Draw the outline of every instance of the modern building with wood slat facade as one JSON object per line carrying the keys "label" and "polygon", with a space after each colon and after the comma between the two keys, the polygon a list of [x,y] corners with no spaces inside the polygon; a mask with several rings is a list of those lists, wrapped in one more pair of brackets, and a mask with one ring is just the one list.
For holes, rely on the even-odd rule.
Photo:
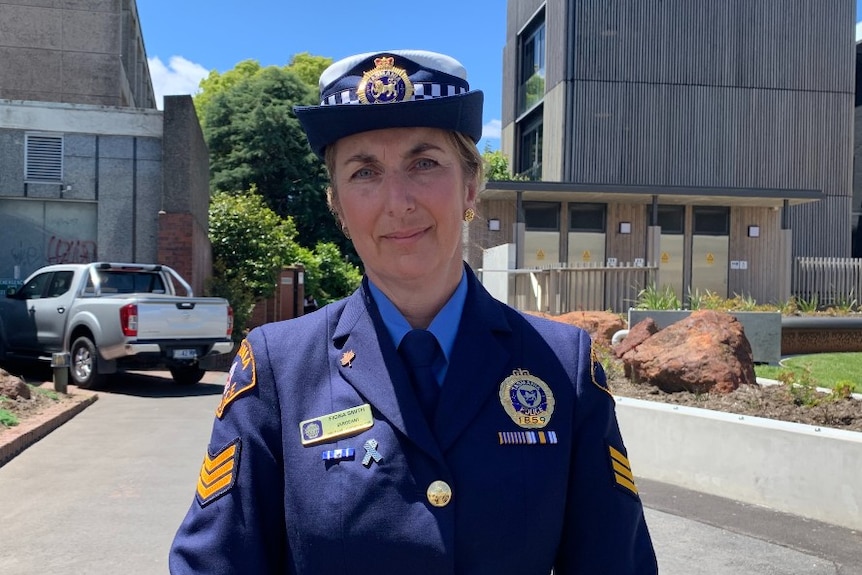
{"label": "modern building with wood slat facade", "polygon": [[511,171],[528,181],[489,182],[481,196],[481,221],[470,226],[468,261],[481,268],[482,249],[506,243],[515,244],[515,267],[635,262],[658,263],[661,283],[669,285],[682,297],[707,289],[723,296],[746,295],[765,303],[783,301],[789,296],[791,261],[796,256],[851,257],[854,207],[853,179],[856,50],[854,36],[855,3],[851,0],[713,0],[509,0],[504,55],[501,151],[509,158]]}

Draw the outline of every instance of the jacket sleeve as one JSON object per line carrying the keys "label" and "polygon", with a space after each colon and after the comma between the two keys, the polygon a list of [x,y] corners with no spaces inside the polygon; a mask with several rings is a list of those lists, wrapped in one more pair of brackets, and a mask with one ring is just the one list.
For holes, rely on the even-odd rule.
{"label": "jacket sleeve", "polygon": [[284,572],[289,563],[283,505],[284,477],[278,400],[262,332],[256,329],[243,341],[231,367],[198,478],[193,502],[173,541],[169,556],[170,572],[175,575],[210,573],[247,575]]}
{"label": "jacket sleeve", "polygon": [[603,369],[592,353],[590,339],[586,333],[581,333],[577,352],[576,393],[570,473],[563,532],[554,570],[555,575],[593,574],[604,573],[619,575],[650,575],[658,572],[655,554],[644,516],[643,509],[616,418],[614,400],[608,389]]}

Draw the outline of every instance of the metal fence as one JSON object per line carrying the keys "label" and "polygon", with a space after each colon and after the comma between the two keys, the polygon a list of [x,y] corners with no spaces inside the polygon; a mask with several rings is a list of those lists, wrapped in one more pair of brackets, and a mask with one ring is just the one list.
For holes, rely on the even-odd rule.
{"label": "metal fence", "polygon": [[479,269],[480,279],[490,289],[495,296],[517,309],[550,313],[554,315],[579,310],[607,310],[622,313],[634,304],[641,289],[655,282],[658,265],[636,266],[630,262],[616,266],[588,265],[566,266],[562,265],[540,268],[499,270]]}
{"label": "metal fence", "polygon": [[794,260],[791,293],[798,299],[824,306],[833,306],[837,305],[856,306],[862,297],[862,258],[799,257]]}

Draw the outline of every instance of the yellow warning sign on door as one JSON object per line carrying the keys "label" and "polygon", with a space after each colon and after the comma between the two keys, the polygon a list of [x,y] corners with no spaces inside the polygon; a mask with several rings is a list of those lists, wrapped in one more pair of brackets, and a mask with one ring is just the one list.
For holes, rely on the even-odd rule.
{"label": "yellow warning sign on door", "polygon": [[537,249],[536,256],[537,260],[544,260],[545,256],[544,250],[540,249],[538,251]]}
{"label": "yellow warning sign on door", "polygon": [[585,250],[582,255],[582,261],[587,262],[591,261],[591,254],[589,250]]}
{"label": "yellow warning sign on door", "polygon": [[712,265],[714,263],[715,259],[713,254],[711,253],[707,253],[706,258],[706,262],[710,265]]}
{"label": "yellow warning sign on door", "polygon": [[662,252],[661,257],[661,263],[665,263],[663,264],[669,263],[670,259],[668,252]]}

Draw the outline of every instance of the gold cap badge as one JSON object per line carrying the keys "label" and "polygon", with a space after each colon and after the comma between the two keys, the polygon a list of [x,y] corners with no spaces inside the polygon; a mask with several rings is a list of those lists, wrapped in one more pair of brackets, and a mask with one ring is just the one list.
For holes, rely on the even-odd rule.
{"label": "gold cap badge", "polygon": [[357,94],[359,101],[363,104],[377,104],[407,101],[413,98],[414,88],[405,70],[394,65],[394,57],[379,57],[374,60],[375,67],[364,74],[357,87]]}

